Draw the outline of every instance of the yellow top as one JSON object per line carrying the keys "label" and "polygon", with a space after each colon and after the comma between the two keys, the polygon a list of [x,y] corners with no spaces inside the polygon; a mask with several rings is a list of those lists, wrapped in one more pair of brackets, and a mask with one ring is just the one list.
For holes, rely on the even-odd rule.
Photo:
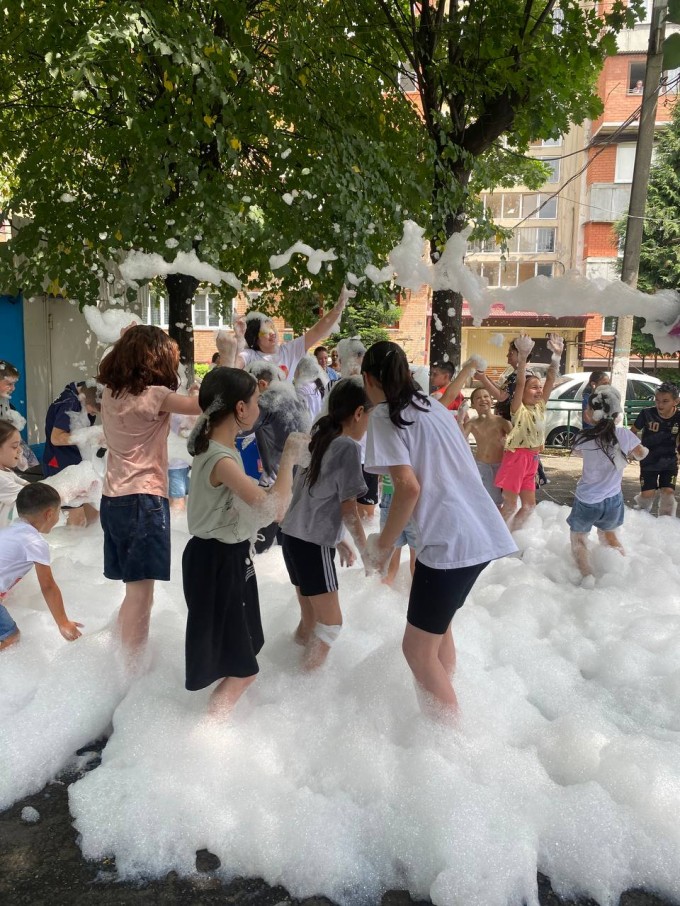
{"label": "yellow top", "polygon": [[543,447],[545,440],[545,426],[546,404],[543,400],[529,407],[522,403],[517,411],[511,415],[512,429],[507,436],[504,449],[513,451],[519,448],[534,449]]}

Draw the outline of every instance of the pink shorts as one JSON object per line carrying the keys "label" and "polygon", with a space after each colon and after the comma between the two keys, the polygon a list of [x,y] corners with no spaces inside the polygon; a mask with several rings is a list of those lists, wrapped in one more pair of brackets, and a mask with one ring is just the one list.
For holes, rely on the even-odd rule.
{"label": "pink shorts", "polygon": [[514,494],[518,494],[522,491],[535,490],[535,478],[538,467],[539,457],[538,453],[526,448],[519,448],[513,451],[505,450],[501,464],[495,479],[495,486]]}

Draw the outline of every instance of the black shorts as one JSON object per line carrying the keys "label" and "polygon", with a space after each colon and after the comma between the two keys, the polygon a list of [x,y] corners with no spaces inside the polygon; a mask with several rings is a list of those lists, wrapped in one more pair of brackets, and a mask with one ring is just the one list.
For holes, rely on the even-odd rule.
{"label": "black shorts", "polygon": [[675,489],[677,475],[677,471],[671,470],[663,471],[641,470],[640,477],[640,481],[641,491],[650,491],[665,488],[670,488]]}
{"label": "black shorts", "polygon": [[115,497],[102,496],[100,507],[100,518],[104,534],[104,574],[107,579],[121,580],[125,583],[146,580],[170,581],[170,523],[168,499],[157,495],[143,494],[131,494]]}
{"label": "black shorts", "polygon": [[407,614],[408,623],[426,632],[442,635],[446,632],[455,613],[464,603],[476,580],[489,562],[453,569],[435,569],[427,566],[416,560]]}
{"label": "black shorts", "polygon": [[247,541],[235,544],[227,544],[215,539],[192,537],[187,544],[182,559],[183,588],[188,610],[185,646],[186,670],[186,689],[198,690],[226,677],[248,677],[258,673],[259,669],[256,657],[264,642],[260,613],[257,583]]}
{"label": "black shorts", "polygon": [[376,474],[368,473],[362,468],[362,474],[367,487],[366,493],[361,497],[357,498],[357,503],[361,505],[369,506],[378,504],[379,498],[378,490],[379,482],[379,476]]}
{"label": "black shorts", "polygon": [[322,546],[282,533],[282,550],[285,564],[292,584],[300,589],[301,593],[306,596],[315,596],[338,590],[338,581],[334,562],[335,554],[335,548],[330,546]]}

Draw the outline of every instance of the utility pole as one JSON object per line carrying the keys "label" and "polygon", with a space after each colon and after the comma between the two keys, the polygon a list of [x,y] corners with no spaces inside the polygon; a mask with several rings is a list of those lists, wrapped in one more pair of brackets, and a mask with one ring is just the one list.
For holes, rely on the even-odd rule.
{"label": "utility pole", "polygon": [[[663,49],[668,0],[654,0],[652,11],[641,111],[639,123],[623,258],[621,280],[633,288],[637,287],[639,264],[650,169],[654,140],[658,94],[663,62]],[[617,319],[612,376],[612,384],[620,392],[622,400],[626,399],[627,382],[633,326],[633,316],[625,316]]]}

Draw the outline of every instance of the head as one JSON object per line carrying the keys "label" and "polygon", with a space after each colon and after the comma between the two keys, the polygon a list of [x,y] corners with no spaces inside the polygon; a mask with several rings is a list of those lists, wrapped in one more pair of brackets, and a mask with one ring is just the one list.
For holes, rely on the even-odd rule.
{"label": "head", "polygon": [[242,431],[252,428],[259,415],[258,401],[259,393],[256,378],[245,370],[220,366],[207,373],[200,387],[198,401],[203,413],[198,419],[186,445],[191,455],[197,455],[206,451],[213,431],[229,419],[233,419],[237,430]]}
{"label": "head", "polygon": [[524,390],[522,397],[522,401],[525,406],[533,406],[540,402],[543,398],[543,388],[541,379],[534,375],[527,375]]}
{"label": "head", "polygon": [[360,374],[362,362],[366,349],[361,339],[358,337],[344,338],[338,342],[337,351],[338,360],[337,367],[340,371],[343,377],[347,377]]}
{"label": "head", "polygon": [[254,360],[248,365],[246,370],[255,377],[259,392],[262,393],[269,387],[272,382],[281,382],[284,378],[281,370],[276,364],[261,360]]}
{"label": "head", "polygon": [[267,355],[275,353],[278,346],[278,332],[272,320],[265,315],[258,312],[250,312],[246,317],[245,341],[248,348],[262,353]]}
{"label": "head", "polygon": [[61,497],[54,487],[44,482],[40,481],[25,486],[20,490],[16,500],[16,510],[19,517],[23,520],[30,523],[39,531],[45,534],[49,533],[59,520],[61,505]]}
{"label": "head", "polygon": [[[517,369],[518,359],[518,351],[514,341],[512,341],[509,345],[507,354],[506,358],[509,365],[513,368]],[[531,352],[527,356],[527,362],[531,360]]]}
{"label": "head", "polygon": [[367,396],[373,405],[384,401],[388,404],[390,419],[396,427],[402,428],[412,423],[403,418],[401,414],[406,407],[412,404],[425,411],[429,404],[426,396],[419,391],[411,373],[405,353],[397,344],[387,341],[381,341],[372,345],[363,357],[362,370]]}
{"label": "head", "polygon": [[20,459],[21,453],[21,438],[19,432],[14,425],[5,420],[0,419],[0,468],[5,470],[16,468]]}
{"label": "head", "polygon": [[328,413],[317,421],[313,427],[311,440],[309,448],[311,456],[310,463],[305,478],[310,487],[314,485],[318,478],[323,457],[333,439],[345,433],[358,441],[365,434],[368,424],[368,415],[372,407],[361,378],[355,377],[344,378],[334,385],[328,398]]}
{"label": "head", "polygon": [[454,365],[450,362],[443,362],[432,366],[430,370],[430,384],[433,391],[439,390],[444,388],[452,381],[454,374]]}
{"label": "head", "polygon": [[337,369],[338,367],[338,356],[337,349],[333,348],[330,353],[330,363],[332,368]]}
{"label": "head", "polygon": [[320,367],[325,370],[328,365],[329,361],[329,354],[327,348],[323,346],[319,346],[314,350],[314,354]]}
{"label": "head", "polygon": [[220,353],[218,352],[214,352],[211,358],[211,364],[215,366],[219,366],[220,364]]}
{"label": "head", "polygon": [[491,413],[494,405],[494,402],[486,388],[481,387],[475,389],[472,393],[470,399],[471,405],[479,415],[487,415]]}
{"label": "head", "polygon": [[9,399],[13,393],[20,376],[18,369],[9,362],[0,359],[0,398]]}
{"label": "head", "polygon": [[592,427],[582,429],[576,436],[572,445],[574,449],[587,441],[594,441],[613,463],[614,453],[618,443],[615,428],[622,411],[621,399],[617,390],[607,384],[602,384],[589,397],[588,404],[583,416],[584,422]]}
{"label": "head", "polygon": [[154,385],[167,387],[173,391],[177,390],[179,383],[177,371],[179,364],[179,349],[176,343],[159,327],[145,325],[136,325],[125,331],[106,356],[101,360],[97,381],[109,388],[113,396],[119,396],[126,392],[134,396],[139,395],[148,387]]}
{"label": "head", "polygon": [[590,373],[587,388],[591,392],[598,387],[602,385],[610,385],[610,378],[608,372],[597,370]]}
{"label": "head", "polygon": [[655,393],[655,404],[660,416],[664,418],[669,417],[673,414],[678,404],[679,392],[678,388],[674,383],[668,382],[663,382],[657,389]]}
{"label": "head", "polygon": [[89,415],[96,415],[101,411],[100,398],[96,385],[92,386],[88,382],[78,385],[79,399]]}

